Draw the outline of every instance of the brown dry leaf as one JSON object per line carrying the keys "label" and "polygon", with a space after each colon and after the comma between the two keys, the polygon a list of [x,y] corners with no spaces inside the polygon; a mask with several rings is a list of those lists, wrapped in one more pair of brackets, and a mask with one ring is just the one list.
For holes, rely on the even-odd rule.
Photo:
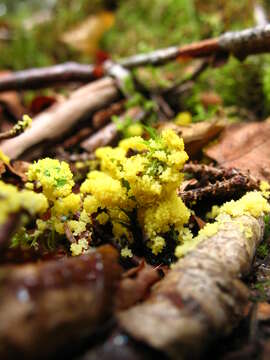
{"label": "brown dry leaf", "polygon": [[263,303],[258,303],[257,312],[257,319],[260,321],[265,321],[270,320],[270,304],[266,302],[261,302]]}
{"label": "brown dry leaf", "polygon": [[171,128],[177,132],[184,140],[185,145],[185,149],[190,157],[193,158],[205,145],[209,143],[209,141],[213,139],[224,129],[226,121],[222,119],[216,119],[210,122],[201,122],[192,124],[185,126],[178,126],[172,122],[168,123],[162,123],[159,128],[163,130],[165,128]]}
{"label": "brown dry leaf", "polygon": [[66,44],[76,49],[77,50],[90,55],[94,55],[99,47],[99,42],[102,36],[114,23],[115,18],[112,12],[105,11],[98,14],[89,16],[85,21],[76,27],[66,32],[62,35],[61,40]]}
{"label": "brown dry leaf", "polygon": [[201,229],[205,226],[206,222],[202,220],[198,215],[197,217],[194,213],[192,216],[193,218],[196,222],[199,228],[200,229]]}
{"label": "brown dry leaf", "polygon": [[55,103],[57,102],[57,98],[53,96],[39,95],[32,100],[30,106],[30,110],[32,115],[36,115],[45,110]]}
{"label": "brown dry leaf", "polygon": [[[18,120],[22,117],[22,115],[26,112],[24,107],[22,104],[21,99],[19,95],[16,91],[6,91],[0,93],[0,104],[8,113],[13,119]],[[0,78],[8,75],[12,72],[8,71],[0,71]]]}
{"label": "brown dry leaf", "polygon": [[218,105],[222,105],[222,99],[217,93],[208,91],[210,92],[204,92],[200,94],[200,99],[204,107],[208,108],[209,106]]}
{"label": "brown dry leaf", "polygon": [[153,284],[160,280],[160,275],[157,268],[153,268],[153,267],[143,262],[139,266],[135,268],[135,271],[128,271],[128,277],[123,273],[123,278],[119,285],[116,301],[116,308],[119,310],[127,309],[136,303],[144,299],[148,294],[150,289]]}
{"label": "brown dry leaf", "polygon": [[6,165],[8,169],[12,174],[17,176],[24,182],[28,181],[27,180],[27,176],[26,174],[28,170],[30,163],[29,163],[25,161],[18,160],[16,161],[12,161],[12,163]]}
{"label": "brown dry leaf", "polygon": [[270,181],[270,122],[267,121],[263,122],[257,122],[234,124],[227,127],[221,137],[218,143],[214,144],[207,148],[205,152],[208,157],[217,161],[218,164],[228,168],[233,167],[237,168],[243,171],[250,171],[251,175],[255,176],[260,179]]}

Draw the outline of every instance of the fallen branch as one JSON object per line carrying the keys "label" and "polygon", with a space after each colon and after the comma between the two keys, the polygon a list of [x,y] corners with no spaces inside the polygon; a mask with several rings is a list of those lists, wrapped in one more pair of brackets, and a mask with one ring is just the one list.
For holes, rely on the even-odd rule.
{"label": "fallen branch", "polygon": [[89,82],[95,79],[94,72],[94,66],[92,65],[79,64],[74,62],[69,62],[57,65],[41,68],[36,68],[20,71],[15,72],[2,77],[0,81],[0,91],[4,91],[14,89],[14,90],[29,89],[33,89],[50,86],[59,83],[73,82],[77,81],[82,82]]}
{"label": "fallen branch", "polygon": [[74,126],[83,116],[99,109],[118,98],[119,94],[117,88],[113,79],[109,78],[104,78],[78,89],[65,101],[54,105],[49,109],[38,115],[33,121],[32,127],[19,136],[13,139],[5,141],[1,144],[2,151],[8,156],[13,159],[20,156],[29,149],[36,145],[46,141],[51,141],[60,137]]}
{"label": "fallen branch", "polygon": [[118,314],[118,318],[123,330],[134,338],[168,354],[173,359],[197,358],[209,343],[218,337],[228,334],[244,315],[244,310],[248,300],[248,292],[238,278],[247,274],[250,270],[256,247],[263,238],[264,228],[262,218],[255,218],[249,215],[232,218],[227,214],[222,226],[215,235],[208,237],[203,241],[191,252],[177,262],[169,273],[154,287],[148,300]]}
{"label": "fallen branch", "polygon": [[[119,61],[119,64],[124,67],[130,69],[141,66],[150,65],[161,65],[181,57],[188,57],[195,58],[215,56],[227,56],[231,54],[242,59],[250,55],[261,53],[267,53],[270,49],[270,24],[235,32],[228,32],[217,38],[205,40],[180,47],[176,46],[154,51],[149,53],[136,55]],[[79,81],[82,82],[89,82],[109,73],[114,65],[107,60],[102,66],[96,67],[92,65],[88,65],[75,63],[66,63],[50,67],[33,69],[15,72],[0,79],[0,91],[15,90],[38,88],[49,86],[59,83]]]}

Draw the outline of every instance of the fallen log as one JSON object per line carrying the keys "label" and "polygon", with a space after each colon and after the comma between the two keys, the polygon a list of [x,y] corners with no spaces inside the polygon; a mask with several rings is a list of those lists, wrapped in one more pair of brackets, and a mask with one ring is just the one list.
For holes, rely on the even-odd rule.
{"label": "fallen log", "polygon": [[247,274],[250,270],[256,247],[263,238],[264,226],[262,217],[256,218],[250,215],[245,215],[234,217],[226,214],[223,220],[223,225],[216,234],[206,238],[191,252],[175,264],[170,272],[154,288],[148,300],[118,314],[118,318],[121,328],[134,338],[168,354],[173,359],[193,359],[199,356],[208,344],[215,339],[229,333],[242,317],[248,298],[248,290],[238,278]]}

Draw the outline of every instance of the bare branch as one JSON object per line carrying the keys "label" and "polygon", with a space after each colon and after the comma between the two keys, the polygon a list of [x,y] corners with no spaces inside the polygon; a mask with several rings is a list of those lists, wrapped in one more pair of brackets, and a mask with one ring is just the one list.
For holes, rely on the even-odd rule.
{"label": "bare branch", "polygon": [[[196,58],[207,57],[215,55],[225,55],[232,54],[238,57],[243,58],[249,55],[269,52],[270,48],[270,24],[240,31],[226,33],[217,38],[204,40],[180,47],[176,46],[158,50],[144,54],[135,55],[122,60],[118,64],[126,68],[130,69],[141,66],[150,65],[161,65],[181,57],[189,57]],[[111,72],[113,64],[108,60],[101,66],[73,63],[66,63],[50,67],[15,72],[0,79],[0,91],[25,89],[47,87],[59,83],[71,82],[73,81],[88,82]]]}

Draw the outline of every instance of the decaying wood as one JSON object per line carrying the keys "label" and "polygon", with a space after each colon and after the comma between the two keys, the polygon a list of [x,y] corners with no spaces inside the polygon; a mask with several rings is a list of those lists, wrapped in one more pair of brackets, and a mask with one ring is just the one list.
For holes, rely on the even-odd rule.
{"label": "decaying wood", "polygon": [[183,171],[191,174],[196,177],[203,178],[207,177],[209,179],[216,179],[229,178],[239,173],[239,170],[232,168],[233,169],[228,169],[215,166],[211,165],[202,164],[189,162],[184,165]]}
{"label": "decaying wood", "polygon": [[192,204],[193,202],[205,200],[205,199],[231,197],[235,195],[238,195],[246,191],[251,191],[258,188],[258,183],[250,181],[249,175],[239,174],[233,175],[233,177],[219,181],[217,180],[214,184],[209,183],[208,185],[189,190],[179,190],[178,194],[186,204]]}
{"label": "decaying wood", "polygon": [[74,258],[65,258],[61,260],[55,260],[24,265],[4,266],[0,268],[1,279],[0,306],[0,359],[31,358],[49,358],[50,354],[63,346],[73,346],[83,337],[92,335],[96,330],[111,315],[116,284],[120,276],[121,270],[117,262],[117,251],[107,245],[89,254]]}
{"label": "decaying wood", "polygon": [[109,78],[105,78],[78,89],[66,100],[60,103],[54,105],[34,118],[31,128],[16,138],[2,142],[1,147],[2,151],[8,156],[13,159],[18,157],[23,154],[26,150],[31,149],[33,146],[46,141],[51,141],[60,137],[73,126],[85,115],[97,110],[118,98],[118,91],[113,79]]}
{"label": "decaying wood", "polygon": [[208,199],[221,197],[224,198],[232,197],[235,195],[239,196],[243,192],[259,189],[259,181],[248,173],[242,173],[239,169],[233,168],[225,168],[209,165],[194,163],[191,162],[184,165],[184,172],[191,174],[194,178],[183,183],[178,190],[179,195],[185,203],[190,205],[194,202]]}
{"label": "decaying wood", "polygon": [[[197,248],[176,263],[166,277],[155,286],[148,300],[144,302],[118,314],[120,324],[124,330],[134,338],[166,353],[174,359],[196,358],[210,342],[216,338],[229,333],[243,315],[244,309],[248,299],[248,290],[238,278],[247,274],[250,270],[256,247],[263,238],[264,228],[263,220],[248,216],[231,218],[228,214],[224,219],[223,227],[214,235],[201,242]],[[251,229],[253,234],[249,238],[243,229]],[[239,225],[239,221],[243,226],[242,230]]]}
{"label": "decaying wood", "polygon": [[[270,49],[270,24],[240,31],[228,32],[217,38],[208,39],[180,47],[174,46],[164,49],[157,50],[149,53],[136,55],[119,61],[119,65],[129,69],[141,66],[150,65],[161,65],[181,57],[193,57],[191,58],[218,56],[226,56],[232,54],[238,57],[243,58],[249,55],[268,52]],[[88,65],[75,63],[67,63],[41,69],[33,69],[16,72],[0,79],[0,91],[25,89],[41,87],[71,81],[75,81],[88,82],[109,73],[112,68],[111,61],[105,61],[103,66],[96,67],[92,65]]]}

